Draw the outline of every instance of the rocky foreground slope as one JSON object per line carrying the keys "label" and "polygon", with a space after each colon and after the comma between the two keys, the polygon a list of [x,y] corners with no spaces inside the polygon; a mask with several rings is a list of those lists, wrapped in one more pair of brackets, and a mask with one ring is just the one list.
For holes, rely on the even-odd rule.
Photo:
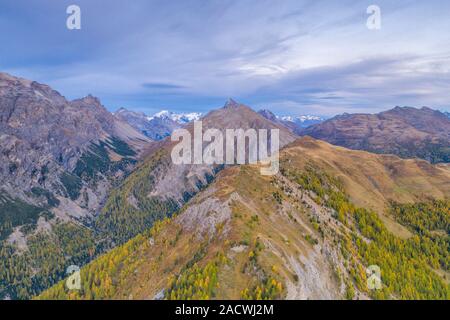
{"label": "rocky foreground slope", "polygon": [[[97,229],[116,244],[122,243],[151,226],[156,221],[167,216],[170,216],[185,204],[192,197],[211,183],[215,177],[225,166],[221,164],[186,164],[178,165],[174,164],[171,158],[171,150],[177,143],[167,139],[154,145],[148,150],[144,161],[124,182],[121,186],[112,192],[95,224]],[[286,128],[270,121],[260,115],[247,106],[230,100],[221,108],[211,111],[202,118],[203,133],[210,128],[218,129],[225,135],[225,129],[278,129],[280,133],[280,146],[283,146],[295,140],[296,136]],[[185,128],[193,135],[194,125],[190,122]]]}
{"label": "rocky foreground slope", "polygon": [[[0,73],[0,255],[2,262],[0,273],[0,297],[6,294],[2,288],[19,286],[28,281],[27,289],[23,293],[28,290],[32,292],[42,287],[37,276],[46,260],[39,257],[45,245],[40,236],[58,233],[53,226],[69,222],[71,231],[77,230],[82,238],[90,238],[81,231],[98,214],[110,192],[135,166],[140,153],[150,144],[151,140],[124,122],[117,119],[103,107],[98,99],[90,95],[70,102],[57,92],[46,85]],[[67,230],[59,229],[61,236],[69,238],[74,235]],[[22,296],[14,290],[5,295],[12,297]],[[43,277],[42,282],[52,283],[52,275],[47,278]],[[27,266],[13,259],[23,259],[27,261]],[[15,252],[26,252],[19,257]],[[60,257],[71,256],[60,252]],[[34,249],[41,252],[29,252]],[[48,242],[56,242],[55,238]],[[38,257],[42,262],[37,263]]]}
{"label": "rocky foreground slope", "polygon": [[[210,185],[193,197],[173,217],[160,220],[150,229],[84,267],[81,272],[82,290],[69,292],[63,282],[40,295],[41,299],[305,299],[396,299],[400,298],[421,299],[449,299],[450,293],[448,284],[449,266],[448,240],[450,204],[447,199],[450,195],[450,171],[444,167],[434,166],[422,160],[405,160],[392,156],[377,155],[359,151],[352,151],[309,138],[301,138],[285,147],[281,153],[281,171],[274,177],[260,176],[258,166],[234,166],[221,171]],[[380,266],[382,277],[380,290],[371,290],[368,284],[374,279],[365,271],[368,266]],[[425,225],[423,215],[414,215],[415,202],[427,207],[430,219],[420,233],[416,227]]]}
{"label": "rocky foreground slope", "polygon": [[[70,102],[47,86],[1,73],[0,80],[2,164],[0,171],[3,180],[0,197],[0,298],[26,299],[44,292],[40,297],[61,299],[72,298],[100,299],[113,298],[151,299],[224,298],[306,299],[341,298],[448,298],[450,190],[450,169],[443,165],[436,166],[422,160],[403,160],[397,157],[350,150],[309,138],[297,139],[290,129],[232,100],[202,118],[203,129],[279,129],[282,148],[280,172],[275,176],[262,176],[258,165],[231,166],[200,164],[174,165],[170,155],[175,143],[169,139],[153,142],[106,111],[97,99],[91,96]],[[82,266],[82,291],[67,291],[63,282],[48,290],[44,291],[66,276],[66,268],[73,264]],[[382,291],[368,290],[366,268],[371,265],[378,265],[383,273]],[[195,125],[191,123],[184,126],[192,135]]]}
{"label": "rocky foreground slope", "polygon": [[[0,73],[0,175],[2,182],[1,188],[2,196],[23,201],[38,206],[50,206],[56,209],[51,211],[64,218],[65,215],[82,216],[92,214],[98,210],[114,180],[124,174],[132,167],[137,154],[151,141],[124,122],[116,120],[103,106],[97,98],[90,96],[80,99],[69,101],[46,85]],[[63,210],[67,205],[73,210]]]}

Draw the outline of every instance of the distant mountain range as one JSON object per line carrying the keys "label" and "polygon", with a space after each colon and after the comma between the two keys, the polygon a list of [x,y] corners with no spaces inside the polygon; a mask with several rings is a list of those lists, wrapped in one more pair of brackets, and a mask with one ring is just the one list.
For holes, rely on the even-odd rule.
{"label": "distant mountain range", "polygon": [[176,113],[165,110],[159,112],[151,116],[149,116],[142,112],[136,112],[128,110],[124,108],[121,108],[114,113],[114,117],[126,122],[134,128],[138,130],[148,137],[154,140],[161,140],[168,136],[176,129],[192,121],[200,119],[202,113]]}
{"label": "distant mountain range", "polygon": [[166,110],[163,110],[157,113],[156,113],[152,116],[148,117],[149,122],[150,121],[156,119],[170,119],[180,124],[185,124],[200,119],[202,115],[203,114],[198,112],[186,113],[177,113]]}
{"label": "distant mountain range", "polygon": [[[204,114],[179,114],[163,111],[151,116],[122,109],[112,114],[92,95],[71,102],[46,85],[0,73],[0,271],[0,299],[28,299],[36,296],[43,299],[315,299],[448,299],[448,256],[450,169],[447,165],[434,165],[429,162],[448,162],[450,119],[442,113],[428,108],[397,108],[377,114],[345,114],[326,120],[314,116],[278,117],[268,110],[256,111],[231,99],[222,107]],[[280,171],[271,177],[259,175],[260,165],[174,164],[170,155],[175,143],[166,137],[176,128],[181,127],[193,133],[195,119],[202,119],[204,129],[278,129],[280,134]],[[71,265],[81,265],[82,291],[68,291],[65,287],[66,268]],[[368,290],[366,268],[374,263],[385,271],[381,290]],[[393,153],[405,158],[418,157],[425,159],[407,159],[374,153]]]}
{"label": "distant mountain range", "polygon": [[180,127],[180,124],[171,119],[167,117],[157,117],[151,118],[143,113],[134,112],[122,108],[114,113],[114,116],[119,119],[126,122],[136,129],[148,137],[154,140],[160,140],[170,135],[173,130]]}
{"label": "distant mountain range", "polygon": [[298,134],[305,128],[309,127],[309,126],[323,122],[325,119],[321,117],[312,115],[290,116],[277,116],[269,110],[264,109],[257,112],[267,119],[274,122],[289,128],[293,133]]}
{"label": "distant mountain range", "polygon": [[[168,136],[176,129],[181,127],[189,122],[201,119],[202,113],[197,112],[187,113],[175,113],[170,111],[164,110],[149,116],[142,112],[136,112],[128,110],[124,108],[121,108],[113,114],[119,119],[128,123],[133,127],[141,132],[148,137],[154,140],[161,140]],[[298,134],[302,129],[312,125],[320,123],[325,120],[324,118],[312,115],[290,116],[277,116],[268,110],[262,110],[257,113],[269,120],[282,125],[288,128],[294,133]]]}
{"label": "distant mountain range", "polygon": [[285,116],[279,117],[282,121],[291,122],[293,122],[304,128],[311,126],[311,125],[323,122],[325,119],[322,117],[311,115],[303,115],[299,116],[294,116],[296,117],[290,116]]}
{"label": "distant mountain range", "polygon": [[397,107],[391,110],[375,114],[345,114],[337,116],[321,123],[307,128],[301,131],[300,135],[308,135],[315,138],[327,141],[333,144],[353,149],[364,150],[377,153],[394,154],[404,158],[418,157],[434,163],[443,162],[450,163],[450,118],[444,113],[425,107],[418,109],[410,107]]}
{"label": "distant mountain range", "polygon": [[[444,268],[447,251],[434,242],[425,242],[428,238],[398,222],[392,214],[391,201],[406,203],[429,197],[450,197],[450,170],[438,168],[422,160],[405,160],[395,157],[345,149],[308,137],[304,137],[290,143],[281,151],[281,174],[268,178],[260,175],[258,166],[232,166],[221,170],[192,196],[184,200],[182,208],[174,214],[160,211],[145,211],[153,196],[161,197],[168,191],[160,189],[163,179],[170,183],[171,196],[186,176],[194,183],[198,172],[191,165],[185,173],[173,173],[173,168],[161,170],[155,163],[165,163],[158,152],[146,159],[138,175],[130,176],[111,201],[115,206],[111,220],[121,224],[108,223],[109,233],[127,226],[130,236],[139,229],[137,222],[160,213],[161,222],[95,260],[81,270],[82,278],[95,280],[83,282],[83,289],[71,293],[66,290],[63,281],[41,294],[38,299],[285,299],[338,299],[447,298],[445,276],[431,268],[431,262],[438,268]],[[244,105],[232,110],[216,110],[210,116],[213,123],[227,114],[237,117],[232,121],[249,121],[266,125],[270,124]],[[383,274],[383,290],[367,290],[366,267],[374,263],[387,273]],[[138,199],[132,197],[145,181],[154,181]],[[394,207],[411,212],[410,207],[402,205]],[[432,262],[424,258],[431,254],[436,258]],[[445,241],[445,236],[437,236],[436,241]],[[419,244],[428,245],[422,250]]]}

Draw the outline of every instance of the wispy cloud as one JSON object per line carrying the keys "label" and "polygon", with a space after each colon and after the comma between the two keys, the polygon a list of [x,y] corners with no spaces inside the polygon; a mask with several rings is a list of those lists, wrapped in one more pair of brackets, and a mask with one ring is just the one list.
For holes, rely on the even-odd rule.
{"label": "wispy cloud", "polygon": [[370,32],[365,25],[367,17],[366,10],[371,1],[236,0],[195,0],[153,1],[135,0],[131,3],[115,0],[105,2],[93,0],[76,0],[82,11],[82,30],[70,31],[65,28],[66,7],[74,1],[53,1],[49,0],[22,2],[3,0],[0,4],[0,62],[0,69],[50,84],[71,99],[89,93],[96,95],[112,110],[120,106],[152,111],[162,107],[180,110],[213,108],[222,105],[224,99],[231,96],[250,104],[273,109],[279,113],[299,113],[308,112],[324,114],[359,111],[376,111],[398,105],[427,105],[438,108],[448,108],[450,104],[450,43],[448,34],[450,3],[435,0],[424,2],[405,0],[394,1],[381,0],[376,2],[382,8],[382,30]]}
{"label": "wispy cloud", "polygon": [[167,90],[176,89],[182,89],[187,87],[168,83],[143,83],[142,85],[144,88],[155,89]]}

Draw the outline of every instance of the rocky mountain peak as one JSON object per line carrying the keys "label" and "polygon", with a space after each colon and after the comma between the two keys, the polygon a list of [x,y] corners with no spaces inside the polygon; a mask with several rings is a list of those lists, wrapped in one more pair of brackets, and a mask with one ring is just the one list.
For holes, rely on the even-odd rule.
{"label": "rocky mountain peak", "polygon": [[115,115],[124,114],[130,113],[132,112],[127,109],[123,107],[120,107],[120,108],[116,110],[113,114]]}
{"label": "rocky mountain peak", "polygon": [[272,121],[276,121],[277,119],[276,115],[269,110],[265,109],[258,111],[258,113],[267,119]]}
{"label": "rocky mountain peak", "polygon": [[91,107],[99,107],[104,108],[100,101],[100,99],[90,94],[88,94],[88,95],[82,98],[73,100],[72,103],[76,105],[81,105]]}
{"label": "rocky mountain peak", "polygon": [[348,148],[365,150],[370,152],[395,154],[405,158],[419,157],[433,163],[442,162],[449,162],[450,121],[442,112],[425,107],[419,108],[397,106],[393,109],[376,114],[344,114],[304,130],[301,134],[306,135]]}
{"label": "rocky mountain peak", "polygon": [[236,108],[240,106],[242,104],[237,103],[236,101],[231,98],[229,98],[226,103],[225,102],[224,108]]}
{"label": "rocky mountain peak", "polygon": [[[47,85],[1,73],[0,78],[0,143],[0,150],[4,151],[0,156],[0,177],[6,189],[15,190],[15,195],[21,195],[17,190],[29,191],[32,187],[41,187],[63,197],[65,192],[60,180],[63,173],[70,174],[76,167],[80,168],[80,158],[91,150],[93,145],[99,146],[100,141],[114,141],[122,147],[127,144],[127,148],[134,148],[138,151],[138,142],[149,143],[148,139],[127,125],[115,119],[101,103],[99,99],[91,95],[69,102],[64,97]],[[18,175],[10,174],[9,167],[16,168]],[[30,200],[26,196],[22,195],[23,200]]]}

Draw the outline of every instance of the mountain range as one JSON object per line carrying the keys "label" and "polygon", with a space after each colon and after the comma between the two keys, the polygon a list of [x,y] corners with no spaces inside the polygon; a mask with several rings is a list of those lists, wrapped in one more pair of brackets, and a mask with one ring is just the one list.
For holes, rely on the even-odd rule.
{"label": "mountain range", "polygon": [[[193,132],[195,115],[183,116],[165,112],[150,116],[121,109],[111,115],[93,95],[70,102],[48,86],[0,73],[0,133],[2,185],[0,191],[0,297],[7,299],[249,299],[449,299],[450,168],[436,157],[427,159],[429,145],[446,146],[448,118],[441,113],[427,108],[398,108],[375,115],[342,115],[305,128],[265,110],[258,112],[229,98],[225,105],[202,116],[203,129],[278,129],[280,138],[280,171],[274,176],[260,176],[260,165],[173,164],[170,153],[175,144],[166,137],[177,127]],[[81,265],[81,290],[69,290],[65,285],[66,267]],[[381,287],[373,291],[368,285],[372,278],[366,269],[375,265],[382,270]],[[411,159],[399,158],[409,156],[398,151],[408,145]]]}
{"label": "mountain range", "polygon": [[282,116],[284,117],[277,116],[269,110],[264,109],[257,112],[267,119],[273,122],[277,123],[286,127],[290,130],[295,134],[299,134],[303,129],[315,124],[321,123],[325,119],[318,116],[308,115],[303,115],[294,117],[292,116]]}
{"label": "mountain range", "polygon": [[13,201],[25,201],[33,205],[55,207],[55,214],[65,218],[66,206],[77,210],[70,210],[72,215],[79,217],[89,216],[101,207],[109,188],[132,168],[136,161],[138,155],[151,140],[135,130],[130,125],[112,116],[101,104],[97,98],[90,96],[72,101],[68,101],[57,92],[45,85],[0,73],[0,127],[1,165],[0,174],[2,182],[1,190],[2,196]]}
{"label": "mountain range", "polygon": [[[446,168],[439,168],[421,160],[402,160],[396,156],[378,155],[331,146],[327,143],[306,137],[296,140],[282,150],[280,174],[274,177],[262,177],[257,166],[233,166],[222,170],[210,184],[194,196],[175,214],[162,220],[129,241],[89,264],[81,270],[81,277],[84,281],[82,291],[68,292],[63,281],[41,295],[40,299],[318,299],[386,299],[395,297],[406,299],[447,299],[449,293],[444,269],[448,251],[443,247],[445,239],[421,235],[408,223],[395,216],[395,208],[409,208],[411,203],[430,197],[443,200],[450,195],[450,171]],[[365,270],[370,264],[377,264],[383,271],[384,289],[372,292],[366,285],[368,277]],[[418,243],[431,251],[425,252],[415,249]],[[436,202],[437,206],[446,205],[448,211],[448,202]],[[441,228],[432,226],[430,231]]]}
{"label": "mountain range", "polygon": [[[94,218],[103,206],[111,190],[121,182],[132,170],[146,145],[150,144],[151,140],[124,122],[117,119],[103,107],[98,99],[90,95],[85,98],[69,101],[46,85],[0,73],[0,178],[2,182],[0,189],[0,254],[4,263],[8,264],[8,259],[14,259],[9,250],[26,252],[35,244],[38,248],[43,239],[35,235],[55,235],[55,226],[71,227],[71,231],[84,232],[81,228]],[[26,271],[21,271],[21,278],[28,271],[28,282],[32,277],[36,282],[30,292],[49,285],[53,281],[42,276],[42,280],[30,270],[42,268],[34,257]],[[63,265],[51,271],[52,275],[59,272]],[[0,276],[0,288],[5,285],[5,279]],[[86,260],[74,254],[73,260]],[[65,260],[63,252],[59,252],[59,258]],[[16,297],[21,296],[16,292],[10,295]],[[11,278],[11,271],[1,268],[7,272]]]}
{"label": "mountain range", "polygon": [[151,139],[156,140],[161,140],[170,135],[173,131],[190,122],[201,118],[201,113],[175,113],[165,110],[158,112],[152,116],[148,116],[142,112],[138,112],[130,111],[124,108],[121,108],[114,113],[115,117],[127,123]]}
{"label": "mountain range", "polygon": [[450,162],[450,118],[443,113],[426,107],[419,109],[408,107],[397,107],[391,110],[375,114],[346,114],[340,115],[323,122],[304,129],[299,134],[308,136],[327,141],[333,144],[359,150],[364,150],[377,153],[394,154],[404,158],[418,157],[434,163],[445,162]]}
{"label": "mountain range", "polygon": [[156,113],[152,116],[147,118],[150,121],[156,118],[168,118],[180,124],[184,124],[188,123],[192,121],[198,120],[202,117],[202,113],[197,112],[185,113],[177,113],[166,110],[163,110]]}
{"label": "mountain range", "polygon": [[[193,121],[200,120],[202,117],[202,113],[197,112],[185,113],[176,113],[165,110],[158,112],[151,116],[149,116],[142,112],[136,112],[128,110],[124,108],[120,108],[113,115],[122,121],[126,122],[134,128],[153,140],[161,140],[170,135],[175,130]],[[268,110],[264,109],[257,112],[270,121],[283,125],[296,134],[300,133],[302,129],[323,122],[324,118],[312,115],[290,116],[277,116]]]}

